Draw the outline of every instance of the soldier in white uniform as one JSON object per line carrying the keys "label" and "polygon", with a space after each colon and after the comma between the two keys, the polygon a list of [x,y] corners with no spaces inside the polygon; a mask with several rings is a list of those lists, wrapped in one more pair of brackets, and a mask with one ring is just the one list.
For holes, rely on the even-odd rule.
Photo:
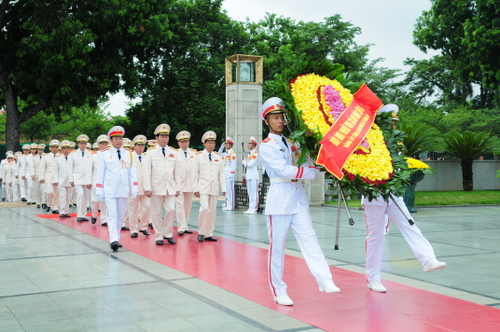
{"label": "soldier in white uniform", "polygon": [[130,234],[131,238],[138,238],[138,232],[142,232],[145,236],[149,236],[150,234],[147,228],[150,218],[150,198],[145,196],[144,187],[144,159],[145,157],[144,150],[147,139],[144,135],[136,135],[132,142],[134,146],[133,158],[136,165],[138,184],[138,195],[135,199],[130,198],[128,204],[128,210]]}
{"label": "soldier in white uniform", "polygon": [[225,142],[226,152],[224,159],[225,172],[226,192],[226,206],[222,209],[226,211],[234,210],[235,206],[235,200],[234,181],[236,172],[237,162],[237,157],[235,152],[232,148],[234,145],[234,141],[231,137],[227,137]]}
{"label": "soldier in white uniform", "polygon": [[6,163],[3,164],[3,181],[6,191],[5,196],[5,200],[9,202],[13,202],[13,189],[14,173],[16,166],[14,155],[11,150],[6,153]]}
{"label": "soldier in white uniform", "polygon": [[[175,167],[177,156],[177,151],[168,146],[170,131],[170,126],[167,124],[161,124],[155,130],[157,144],[155,148],[147,151],[144,167],[144,185],[145,195],[150,198],[151,219],[155,233],[156,245],[164,245],[163,239],[167,239],[169,244],[176,244],[173,235],[173,229],[175,214],[175,198],[179,193],[176,188],[175,177]],[[165,209],[165,215],[162,219],[162,210]]]}
{"label": "soldier in white uniform", "polygon": [[[366,252],[366,279],[368,288],[377,292],[388,292],[381,282],[381,278],[380,274],[383,255],[383,249],[384,237],[386,229],[386,222],[388,218],[394,222],[409,245],[417,259],[420,261],[424,272],[429,272],[446,267],[446,263],[438,261],[436,257],[433,249],[429,241],[425,238],[416,224],[410,225],[405,216],[411,216],[404,202],[402,197],[394,197],[395,202],[391,199],[385,201],[382,197],[378,197],[370,201],[363,196],[362,203],[364,208],[367,227]],[[397,114],[399,110],[398,106],[394,104],[388,104],[381,108],[378,113],[390,112],[393,116],[394,130],[398,121]],[[404,215],[401,211],[400,207],[404,211]]]}
{"label": "soldier in white uniform", "polygon": [[47,193],[45,189],[45,185],[41,184],[40,181],[39,174],[42,161],[45,155],[44,151],[45,151],[46,144],[38,144],[37,149],[38,149],[38,153],[37,155],[39,159],[39,164],[37,169],[37,173],[36,173],[40,199],[41,204],[41,208],[45,210],[47,207]]}
{"label": "soldier in white uniform", "polygon": [[101,226],[107,226],[107,220],[106,205],[104,201],[100,201],[97,199],[96,190],[97,168],[99,156],[100,152],[107,150],[109,141],[109,140],[106,134],[98,136],[96,144],[98,145],[98,151],[92,154],[93,168],[92,180],[91,199],[91,223],[94,224],[97,222],[98,211],[100,210],[101,222]]}
{"label": "soldier in white uniform", "polygon": [[86,134],[80,134],[77,138],[78,149],[71,154],[72,156],[73,180],[76,193],[76,202],[77,222],[87,221],[90,220],[86,217],[87,209],[89,204],[90,192],[92,188],[93,163],[91,151],[87,150],[87,145],[89,138]]}
{"label": "soldier in white uniform", "polygon": [[38,144],[32,143],[30,146],[30,156],[27,160],[27,165],[26,176],[28,183],[28,194],[27,198],[28,202],[28,205],[33,205],[37,204],[37,208],[40,208],[40,202],[39,187],[40,187],[37,176],[38,170],[40,163],[40,156],[38,156]]}
{"label": "soldier in white uniform", "polygon": [[191,134],[187,131],[181,131],[175,136],[179,146],[178,155],[176,166],[176,177],[177,187],[180,193],[176,198],[176,215],[178,235],[182,236],[185,234],[192,234],[193,232],[187,228],[192,205],[193,191],[193,167],[196,150],[190,149],[189,147]]}
{"label": "soldier in white uniform", "polygon": [[52,214],[59,214],[59,193],[58,188],[53,185],[52,177],[53,171],[53,166],[55,159],[58,155],[59,148],[60,142],[57,140],[52,140],[49,144],[49,148],[51,152],[45,155],[44,156],[41,161],[40,166],[38,177],[41,184],[44,184],[45,190],[47,194],[47,204],[46,211],[48,212],[52,209]]}
{"label": "soldier in white uniform", "polygon": [[1,160],[0,163],[0,181],[2,182],[1,195],[2,201],[6,201],[7,197],[7,188],[5,180],[6,176],[5,172],[4,174],[4,168],[6,164],[7,166],[8,161],[7,156],[9,153],[12,154],[12,152],[7,150],[6,154],[6,158]]}
{"label": "soldier in white uniform", "polygon": [[138,191],[138,186],[136,168],[131,151],[127,151],[122,147],[125,130],[119,126],[115,126],[108,131],[108,136],[112,146],[110,148],[99,153],[99,157],[97,169],[96,194],[99,201],[105,201],[106,205],[110,247],[114,252],[122,245],[119,243],[122,224],[127,208],[127,197],[136,198]]}
{"label": "soldier in white uniform", "polygon": [[258,170],[259,158],[259,154],[256,148],[258,144],[256,138],[251,136],[247,146],[249,150],[250,150],[246,159],[242,161],[242,163],[246,170],[245,175],[248,196],[249,198],[249,206],[248,210],[243,213],[247,214],[255,214],[259,207],[258,193],[259,183],[259,174]]}
{"label": "soldier in white uniform", "polygon": [[[30,144],[24,144],[22,147],[22,155],[18,157],[17,166],[19,189],[21,197],[21,201],[27,202],[28,192],[28,181],[26,176],[27,164],[27,160],[30,156]],[[28,205],[32,204],[28,201]]]}
{"label": "soldier in white uniform", "polygon": [[270,132],[267,138],[262,141],[259,149],[261,160],[269,176],[271,185],[267,197],[265,211],[270,239],[269,258],[269,282],[271,291],[275,301],[282,305],[294,305],[292,301],[287,294],[287,286],[283,280],[285,247],[288,230],[291,226],[302,254],[321,291],[329,293],[340,292],[339,288],[334,284],[328,264],[318,242],[317,237],[312,225],[307,195],[298,179],[314,179],[319,172],[309,159],[307,165],[301,167],[296,164],[300,151],[294,142],[282,135],[286,122],[281,99],[274,97],[266,101],[260,109],[260,116],[268,127]]}
{"label": "soldier in white uniform", "polygon": [[65,218],[70,217],[69,210],[70,201],[74,190],[72,159],[71,148],[71,142],[64,139],[61,143],[62,154],[55,158],[53,165],[53,170],[52,181],[53,185],[57,187],[59,192],[60,202],[59,206],[60,210],[60,218]]}
{"label": "soldier in white uniform", "polygon": [[224,163],[222,157],[218,152],[214,152],[216,136],[215,132],[211,131],[207,131],[202,137],[202,143],[206,146],[204,150],[196,154],[193,170],[193,187],[194,195],[200,199],[200,203],[198,227],[198,242],[209,241],[218,241],[213,235],[215,227],[215,218],[218,194],[220,190],[225,197],[225,191],[226,186],[225,182]]}

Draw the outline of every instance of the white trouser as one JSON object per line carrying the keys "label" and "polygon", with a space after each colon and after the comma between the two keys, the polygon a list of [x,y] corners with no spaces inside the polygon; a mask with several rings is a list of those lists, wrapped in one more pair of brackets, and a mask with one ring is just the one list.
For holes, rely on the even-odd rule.
{"label": "white trouser", "polygon": [[188,230],[188,222],[192,205],[192,201],[193,193],[191,192],[180,192],[179,196],[176,197],[176,209],[177,231],[179,232]]}
{"label": "white trouser", "polygon": [[37,179],[36,179],[31,182],[33,182],[32,197],[31,195],[32,201],[30,202],[33,202],[39,205],[41,204],[41,188],[40,190],[41,185]]}
{"label": "white trouser", "polygon": [[[362,199],[365,213],[367,231],[366,246],[366,273],[368,282],[380,282],[380,275],[383,253],[384,238],[386,215],[395,223],[416,257],[423,266],[429,259],[436,257],[435,256],[432,246],[422,234],[420,230],[415,224],[411,226],[408,221],[393,201],[386,202],[383,198],[379,197],[370,202],[366,199]],[[401,196],[396,198],[397,203],[407,216],[411,216]]]}
{"label": "white trouser", "polygon": [[215,218],[217,202],[217,196],[213,195],[200,194],[200,204],[198,224],[198,233],[207,237],[213,236],[215,225]]}
{"label": "white trouser", "polygon": [[229,208],[234,209],[235,207],[235,198],[234,181],[234,177],[229,177],[231,178],[226,177],[226,200],[227,204],[226,207]]}
{"label": "white trouser", "polygon": [[76,199],[77,209],[76,207],[77,213],[77,217],[81,218],[86,216],[89,199],[90,190],[88,189],[86,185],[75,185]]}
{"label": "white trouser", "polygon": [[127,208],[127,198],[119,198],[105,197],[105,202],[107,210],[107,218],[109,237],[109,242],[111,243],[120,240],[120,235],[122,224]]}
{"label": "white trouser", "polygon": [[3,199],[7,200],[7,185],[3,180],[1,186],[2,186],[1,191],[1,198],[5,198]]}
{"label": "white trouser", "polygon": [[325,280],[333,278],[332,277],[328,264],[321,249],[315,232],[312,225],[312,221],[309,212],[299,201],[300,210],[297,214],[287,215],[267,215],[267,223],[270,240],[269,258],[268,256],[269,282],[270,288],[273,296],[281,295],[287,292],[287,286],[283,280],[283,275],[285,259],[285,247],[288,230],[291,227],[300,249],[310,271],[315,278],[318,285],[321,285]]}
{"label": "white trouser", "polygon": [[20,175],[19,177],[19,189],[21,198],[26,198],[27,196],[27,179],[22,179]]}
{"label": "white trouser", "polygon": [[249,200],[249,211],[254,211],[255,213],[258,209],[259,205],[258,194],[258,190],[259,180],[257,179],[247,179],[246,181],[247,185],[247,189]]}
{"label": "white trouser", "polygon": [[13,202],[13,185],[4,183],[3,185],[5,188],[5,196],[4,196],[7,202]]}
{"label": "white trouser", "polygon": [[33,194],[34,182],[31,177],[29,177],[24,181],[26,181],[26,185],[27,191],[26,198],[29,203],[35,202],[35,200],[33,200]]}
{"label": "white trouser", "polygon": [[[175,195],[165,195],[167,196],[152,195],[150,199],[150,211],[151,219],[155,233],[155,241],[162,240],[164,237],[169,238],[173,237],[173,227],[175,215]],[[162,218],[162,209],[166,210],[164,218]]]}
{"label": "white trouser", "polygon": [[51,209],[52,211],[60,209],[59,208],[60,202],[60,198],[59,191],[57,187],[50,183],[46,183],[46,188],[48,200],[48,205]]}
{"label": "white trouser", "polygon": [[138,233],[139,230],[147,230],[147,227],[150,220],[150,198],[144,195],[138,195],[135,199],[129,198],[128,203],[128,214],[130,233]]}
{"label": "white trouser", "polygon": [[21,200],[19,189],[19,183],[16,181],[15,180],[12,184],[12,200],[13,202],[17,202]]}
{"label": "white trouser", "polygon": [[70,186],[67,187],[63,186],[58,186],[60,202],[59,210],[60,214],[68,214],[69,212],[69,206],[71,198],[72,193],[73,195],[74,188]]}

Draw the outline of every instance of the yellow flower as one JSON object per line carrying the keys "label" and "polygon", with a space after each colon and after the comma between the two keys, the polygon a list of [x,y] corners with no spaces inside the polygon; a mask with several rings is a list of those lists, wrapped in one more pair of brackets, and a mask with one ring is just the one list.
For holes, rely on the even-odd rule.
{"label": "yellow flower", "polygon": [[372,181],[379,180],[388,180],[393,172],[392,159],[389,151],[385,143],[382,132],[376,124],[373,124],[366,137],[367,140],[370,146],[370,153],[366,154],[352,154],[347,160],[343,168],[350,173],[355,175],[359,175]]}
{"label": "yellow flower", "polygon": [[314,74],[308,74],[297,77],[291,85],[291,90],[297,110],[302,111],[302,119],[308,129],[323,136],[327,133],[334,121],[333,116],[329,113],[331,110],[325,100],[324,87],[330,85],[338,91],[345,106],[349,105],[353,99],[352,93],[341,85],[338,81]]}
{"label": "yellow flower", "polygon": [[407,157],[405,159],[407,162],[409,170],[410,169],[424,169],[431,168],[427,164],[419,160],[413,158]]}

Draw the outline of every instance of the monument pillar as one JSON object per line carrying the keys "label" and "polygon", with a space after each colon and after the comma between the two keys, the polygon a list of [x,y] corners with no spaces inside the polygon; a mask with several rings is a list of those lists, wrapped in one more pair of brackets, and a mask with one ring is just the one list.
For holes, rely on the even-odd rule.
{"label": "monument pillar", "polygon": [[242,177],[242,171],[241,160],[243,153],[247,154],[248,151],[247,146],[250,136],[254,136],[260,144],[262,140],[262,122],[258,116],[259,109],[262,104],[263,62],[262,56],[244,55],[238,54],[226,58],[225,65],[226,91],[226,136],[230,136],[235,142],[233,149],[236,153],[238,157],[238,165],[235,181],[241,181]]}

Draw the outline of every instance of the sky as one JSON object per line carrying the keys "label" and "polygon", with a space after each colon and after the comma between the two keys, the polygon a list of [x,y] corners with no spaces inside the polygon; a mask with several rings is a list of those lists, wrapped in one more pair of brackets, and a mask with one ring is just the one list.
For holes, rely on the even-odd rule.
{"label": "sky", "polygon": [[[437,53],[425,54],[412,44],[413,38],[412,34],[417,20],[424,10],[429,10],[431,6],[430,0],[362,0],[350,1],[328,0],[253,0],[249,1],[241,0],[224,0],[223,8],[233,20],[245,21],[247,17],[253,22],[260,21],[268,13],[272,13],[299,21],[310,22],[308,21],[323,22],[325,17],[329,17],[337,14],[341,15],[343,21],[349,22],[362,30],[360,35],[355,40],[358,45],[372,44],[369,55],[369,59],[385,58],[379,66],[405,71],[409,69],[402,64],[406,58],[414,58],[418,60],[429,58]],[[118,94],[111,97],[107,110],[113,115],[124,115],[124,110],[129,107],[124,103],[130,101],[122,94]]]}

